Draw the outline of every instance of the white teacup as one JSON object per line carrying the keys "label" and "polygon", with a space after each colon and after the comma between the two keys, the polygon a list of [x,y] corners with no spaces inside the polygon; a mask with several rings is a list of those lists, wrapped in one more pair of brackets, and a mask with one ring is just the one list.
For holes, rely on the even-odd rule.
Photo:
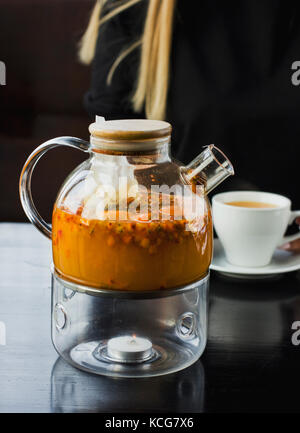
{"label": "white teacup", "polygon": [[[215,195],[212,199],[212,207],[214,226],[217,234],[224,248],[227,260],[231,263],[238,266],[251,267],[265,266],[269,263],[276,248],[284,243],[300,238],[300,234],[291,235],[283,239],[284,234],[288,226],[300,215],[300,211],[291,211],[291,201],[287,198],[277,194],[255,191],[234,191]],[[231,202],[246,202],[244,201],[266,203],[274,206],[261,208],[234,206],[226,203]]]}

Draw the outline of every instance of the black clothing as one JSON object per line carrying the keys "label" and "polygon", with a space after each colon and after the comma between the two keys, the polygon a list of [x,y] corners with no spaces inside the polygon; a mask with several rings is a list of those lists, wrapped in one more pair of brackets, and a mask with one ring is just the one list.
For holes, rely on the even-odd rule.
{"label": "black clothing", "polygon": [[[300,86],[292,85],[292,63],[300,59],[300,2],[287,0],[200,0],[196,2],[178,0],[175,16],[171,60],[171,71],[166,120],[173,125],[172,144],[172,154],[184,163],[188,162],[200,152],[203,145],[214,143],[220,146],[232,161],[237,177],[223,183],[222,189],[254,188],[284,194],[292,199],[294,208],[300,208],[300,197],[298,193],[299,175],[298,167],[300,132],[299,110],[300,106]],[[145,113],[134,114],[130,104],[130,97],[134,89],[139,61],[139,49],[132,53],[121,63],[114,75],[111,86],[106,86],[106,76],[116,56],[127,46],[139,38],[142,33],[148,1],[143,1],[109,21],[100,29],[92,72],[91,88],[85,97],[85,107],[91,115],[98,114],[110,119],[114,118],[145,117]]]}

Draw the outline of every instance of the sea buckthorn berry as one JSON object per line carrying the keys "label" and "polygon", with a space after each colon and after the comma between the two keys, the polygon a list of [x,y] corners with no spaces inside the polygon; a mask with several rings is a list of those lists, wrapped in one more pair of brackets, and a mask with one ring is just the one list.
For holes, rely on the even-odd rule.
{"label": "sea buckthorn berry", "polygon": [[173,222],[169,221],[166,221],[166,229],[171,232],[175,231],[174,230],[174,226]]}
{"label": "sea buckthorn berry", "polygon": [[123,241],[125,244],[129,244],[131,241],[132,240],[132,236],[128,234],[127,234],[123,236]]}
{"label": "sea buckthorn berry", "polygon": [[178,231],[180,231],[182,227],[181,221],[177,221],[177,220],[172,224],[174,224],[174,228]]}
{"label": "sea buckthorn berry", "polygon": [[128,223],[124,226],[129,233],[135,232],[134,231],[136,227],[135,228],[135,223],[130,222]]}
{"label": "sea buckthorn berry", "polygon": [[137,231],[141,232],[142,231],[145,229],[145,224],[144,224],[140,222],[136,224],[136,227]]}
{"label": "sea buckthorn berry", "polygon": [[157,229],[157,223],[153,222],[152,221],[149,225],[149,231],[153,231]]}
{"label": "sea buckthorn berry", "polygon": [[134,238],[134,239],[137,243],[141,243],[139,242],[143,239],[143,235],[139,233],[135,233]]}
{"label": "sea buckthorn berry", "polygon": [[123,226],[120,224],[118,224],[115,229],[116,233],[122,233],[123,231]]}
{"label": "sea buckthorn berry", "polygon": [[143,238],[140,243],[140,245],[144,248],[148,248],[150,244],[150,240],[147,238]]}

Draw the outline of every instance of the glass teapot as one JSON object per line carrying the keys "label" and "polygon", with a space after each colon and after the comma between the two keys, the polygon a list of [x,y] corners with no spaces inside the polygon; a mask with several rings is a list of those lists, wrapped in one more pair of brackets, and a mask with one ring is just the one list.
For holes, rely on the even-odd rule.
{"label": "glass teapot", "polygon": [[[50,140],[39,146],[28,158],[23,168],[20,179],[20,196],[23,207],[30,221],[45,235],[52,240],[54,269],[60,278],[78,284],[94,288],[123,291],[152,291],[179,287],[200,279],[206,275],[211,261],[213,234],[211,213],[207,193],[234,172],[231,163],[221,151],[213,145],[206,146],[203,152],[188,165],[184,166],[172,158],[170,151],[171,126],[168,122],[139,119],[105,121],[102,117],[97,117],[96,122],[90,125],[91,143],[72,137],[62,137]],[[31,177],[35,164],[46,151],[60,145],[74,147],[88,153],[90,157],[72,172],[61,187],[54,205],[52,227],[41,218],[33,202],[31,192]]]}

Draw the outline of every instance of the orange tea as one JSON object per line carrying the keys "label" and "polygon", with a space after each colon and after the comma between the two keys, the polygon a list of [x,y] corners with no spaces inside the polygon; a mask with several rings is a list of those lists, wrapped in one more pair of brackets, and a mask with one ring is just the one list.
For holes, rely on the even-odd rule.
{"label": "orange tea", "polygon": [[190,283],[200,278],[206,273],[211,261],[212,249],[212,223],[209,208],[202,218],[197,221],[197,229],[194,233],[186,228],[188,221],[184,220],[175,220],[171,213],[171,219],[162,221],[140,220],[112,221],[107,210],[106,219],[100,220],[89,220],[81,216],[80,211],[75,215],[70,213],[65,209],[55,208],[53,215],[53,256],[55,268],[61,276],[74,282],[100,288],[123,290],[156,290],[174,287]]}
{"label": "orange tea", "polygon": [[226,204],[234,206],[252,208],[273,208],[277,207],[276,205],[269,203],[260,202],[250,201],[232,201],[230,202],[226,202]]}

